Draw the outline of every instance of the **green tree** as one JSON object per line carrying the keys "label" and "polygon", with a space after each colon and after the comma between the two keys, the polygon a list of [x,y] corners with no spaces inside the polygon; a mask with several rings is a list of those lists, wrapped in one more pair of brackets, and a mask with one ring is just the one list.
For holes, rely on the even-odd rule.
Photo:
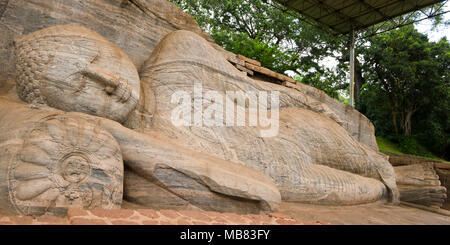
{"label": "green tree", "polygon": [[423,109],[418,112],[415,118],[417,122],[414,129],[417,133],[417,138],[442,158],[450,159],[450,42],[445,38],[434,44],[431,51],[432,56],[436,58],[438,65],[436,72],[441,75],[441,81],[436,89],[437,93],[430,98],[434,106],[432,108],[428,107]]}
{"label": "green tree", "polygon": [[[328,32],[306,22],[302,16],[294,11],[287,9],[276,1],[269,0],[169,0],[175,3],[182,9],[195,17],[202,28],[209,32],[216,42],[227,50],[255,59],[261,62],[263,66],[280,73],[293,72],[299,81],[316,87],[323,90],[332,97],[338,98],[341,90],[348,89],[348,69],[349,53],[347,48],[349,40],[348,36],[333,36]],[[413,21],[422,18],[421,13],[418,12],[398,17],[391,21],[376,26],[373,28],[380,31],[392,29],[394,22],[404,23]],[[356,61],[355,94],[357,99],[361,87],[365,84],[365,79],[362,74],[362,61],[357,57]],[[333,57],[340,61],[339,67],[335,69],[328,69],[324,66],[323,57]],[[445,11],[439,3],[422,11],[432,10]],[[357,54],[364,48],[365,39],[357,41]],[[442,22],[442,18],[438,17],[433,19],[436,25]],[[359,37],[363,37],[369,34],[369,30],[359,33]]]}
{"label": "green tree", "polygon": [[360,110],[368,116],[374,123],[379,134],[389,135],[393,134],[410,136],[414,134],[418,140],[440,155],[444,156],[449,144],[448,140],[449,136],[449,72],[450,44],[445,38],[437,43],[429,42],[427,36],[419,32],[411,25],[370,38],[370,45],[363,51],[364,63],[363,70],[367,83],[363,88]]}
{"label": "green tree", "polygon": [[[449,125],[448,56],[448,41],[444,40],[436,44],[428,42],[426,36],[419,33],[410,25],[399,30],[389,31],[399,23],[410,23],[424,17],[420,12],[397,17],[391,21],[376,25],[373,29],[386,33],[370,38],[371,30],[360,31],[357,35],[356,50],[356,71],[355,92],[357,108],[374,122],[378,135],[414,134],[419,141],[442,155],[448,152]],[[280,73],[291,74],[296,80],[323,90],[329,95],[340,100],[345,101],[341,96],[348,91],[348,63],[349,59],[348,44],[349,36],[335,36],[304,21],[299,14],[286,9],[275,1],[269,0],[170,0],[178,5],[181,9],[195,17],[201,27],[209,33],[225,49],[260,61],[263,66]],[[328,69],[324,64],[324,57],[333,57],[339,61],[337,69]],[[422,10],[444,12],[441,3]],[[444,22],[441,15],[432,19],[435,27]]]}
{"label": "green tree", "polygon": [[334,51],[342,49],[346,42],[346,37],[336,37],[327,32],[299,19],[299,15],[293,11],[285,10],[283,6],[274,1],[252,0],[170,0],[180,6],[180,8],[194,16],[202,28],[209,32],[216,42],[227,50],[236,53],[258,60],[263,66],[280,73],[293,72],[301,82],[322,88],[331,96],[337,98],[339,90],[348,86],[344,73],[338,73],[325,67],[321,62],[325,57],[337,57],[341,55]]}
{"label": "green tree", "polygon": [[379,86],[381,90],[387,97],[390,107],[394,129],[396,133],[402,133],[406,135],[411,135],[411,119],[419,109],[432,107],[436,104],[430,98],[441,93],[442,77],[438,71],[439,63],[433,54],[433,43],[428,42],[427,36],[418,32],[413,26],[408,26],[374,37],[371,41],[371,47],[365,50],[366,72]]}

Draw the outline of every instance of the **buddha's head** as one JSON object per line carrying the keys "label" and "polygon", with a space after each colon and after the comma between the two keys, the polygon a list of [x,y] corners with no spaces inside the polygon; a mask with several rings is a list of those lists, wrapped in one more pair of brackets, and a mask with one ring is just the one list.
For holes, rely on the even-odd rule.
{"label": "buddha's head", "polygon": [[29,34],[16,41],[16,64],[17,76],[16,81],[19,97],[27,103],[42,103],[52,107],[66,111],[77,111],[111,119],[120,122],[125,121],[128,115],[136,106],[139,98],[140,82],[136,68],[129,58],[116,46],[95,32],[83,27],[75,25],[62,25],[46,28]]}

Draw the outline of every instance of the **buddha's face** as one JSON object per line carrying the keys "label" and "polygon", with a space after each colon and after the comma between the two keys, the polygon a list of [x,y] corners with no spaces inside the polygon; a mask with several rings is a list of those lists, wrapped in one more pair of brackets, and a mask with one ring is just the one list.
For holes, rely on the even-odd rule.
{"label": "buddha's face", "polygon": [[44,103],[52,107],[66,111],[77,111],[111,119],[120,122],[125,121],[128,115],[136,106],[139,96],[139,77],[135,67],[128,57],[116,46],[98,34],[88,29],[78,26],[67,25],[51,27],[29,34],[16,42],[17,65],[17,84],[19,96],[26,101]]}

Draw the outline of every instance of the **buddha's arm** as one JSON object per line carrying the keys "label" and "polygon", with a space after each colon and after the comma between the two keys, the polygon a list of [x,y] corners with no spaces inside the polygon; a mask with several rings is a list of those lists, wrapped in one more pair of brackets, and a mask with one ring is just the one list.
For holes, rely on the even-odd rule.
{"label": "buddha's arm", "polygon": [[154,172],[158,169],[172,169],[182,173],[215,192],[233,197],[241,198],[261,202],[264,209],[269,210],[276,209],[281,199],[280,194],[272,179],[262,173],[242,165],[186,149],[162,138],[157,139],[147,135],[139,133],[124,127],[118,123],[107,119],[91,116],[87,116],[95,119],[101,127],[105,129],[113,135],[119,143],[126,166],[150,180],[156,180],[160,184],[168,186],[171,183],[158,178]]}

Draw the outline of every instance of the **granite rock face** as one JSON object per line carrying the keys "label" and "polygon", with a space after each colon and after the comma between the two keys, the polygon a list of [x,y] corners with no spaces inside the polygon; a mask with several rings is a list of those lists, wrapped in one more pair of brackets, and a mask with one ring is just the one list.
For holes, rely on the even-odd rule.
{"label": "granite rock face", "polygon": [[[96,166],[102,162],[93,159],[105,159],[113,156],[120,162],[102,163],[110,167],[118,165],[122,168],[115,174],[121,177],[113,183],[120,186],[120,195],[114,194],[114,201],[122,201],[123,176],[124,172],[122,158],[128,168],[139,174],[135,179],[144,178],[146,183],[142,185],[126,183],[125,193],[132,189],[157,198],[160,202],[139,198],[132,199],[138,204],[156,206],[160,208],[169,207],[163,200],[170,200],[172,195],[179,207],[180,200],[196,209],[216,210],[249,213],[275,210],[281,201],[278,189],[270,178],[257,171],[242,165],[196,152],[182,147],[161,136],[154,137],[131,130],[118,123],[127,120],[135,114],[129,115],[136,106],[140,87],[136,69],[124,54],[114,45],[91,30],[75,25],[64,25],[50,27],[31,33],[16,41],[17,67],[16,90],[21,100],[32,104],[33,111],[28,106],[5,101],[1,110],[4,115],[0,118],[0,127],[5,131],[27,131],[27,125],[13,124],[16,112],[20,114],[16,120],[39,124],[39,119],[27,117],[35,114],[51,121],[47,127],[47,121],[35,131],[39,133],[35,139],[27,134],[23,137],[33,139],[33,144],[37,144],[42,148],[30,150],[28,144],[19,146],[19,152],[23,151],[30,156],[24,159],[31,161],[35,158],[49,170],[41,177],[41,170],[35,170],[35,166],[22,165],[19,177],[25,176],[25,184],[12,182],[6,176],[3,181],[8,187],[3,193],[10,196],[9,202],[16,203],[16,199],[28,201],[32,197],[39,201],[21,203],[22,208],[21,213],[32,215],[49,214],[47,210],[55,207],[64,210],[73,204],[85,208],[117,208],[117,206],[110,206],[99,196],[80,187],[91,188],[89,180],[91,165],[97,173],[106,166]],[[115,152],[89,151],[93,138],[100,141],[93,146],[115,147]],[[59,184],[59,179],[54,179],[57,174],[68,181],[75,177],[76,186]],[[59,114],[69,113],[70,120],[58,117],[52,121],[48,112]],[[58,202],[57,190],[71,200]],[[14,175],[14,167],[7,167],[6,175]],[[72,201],[72,199],[83,200],[89,197],[88,204]],[[103,130],[109,136],[109,140],[102,140]],[[44,152],[53,153],[55,157],[43,157]],[[11,135],[5,134],[5,140],[9,140],[18,133]],[[5,143],[5,153],[13,146]],[[73,147],[66,150],[67,140]],[[63,167],[52,167],[69,165],[68,170]],[[105,176],[104,182],[112,181]],[[48,195],[47,190],[54,191]],[[100,203],[93,206],[89,203]],[[161,191],[166,195],[158,195]],[[94,123],[89,125],[86,120]]]}
{"label": "granite rock face", "polygon": [[434,208],[441,208],[447,200],[446,187],[441,184],[440,178],[432,163],[417,163],[415,164],[399,166],[394,167],[397,178],[397,182],[400,194],[401,194],[401,201],[427,206]]}
{"label": "granite rock face", "polygon": [[[71,1],[49,0],[31,0],[27,1],[13,0],[0,0],[0,75],[0,86],[5,83],[14,84],[15,70],[13,50],[14,40],[32,32],[56,25],[77,24],[93,30],[115,44],[129,57],[138,70],[148,58],[162,38],[171,32],[177,30],[186,30],[194,32],[205,39],[227,59],[235,55],[219,47],[210,36],[200,28],[193,17],[181,11],[176,5],[165,0],[75,0]],[[325,104],[339,119],[342,123],[341,125],[356,139],[377,151],[373,125],[366,117],[354,109],[327,96],[324,92],[310,86],[302,84],[290,85],[294,89],[308,95],[316,100],[318,104]],[[134,115],[129,121],[135,121],[137,117],[148,117],[149,111],[142,115]]]}
{"label": "granite rock face", "polygon": [[324,92],[318,89],[308,85],[300,83],[294,84],[286,84],[290,87],[296,90],[302,91],[304,93],[318,101],[326,105],[334,112],[341,122],[341,126],[354,138],[360,142],[367,145],[374,150],[378,152],[378,146],[376,142],[375,133],[375,129],[373,125],[369,119],[349,105],[340,102],[330,97]]}
{"label": "granite rock face", "polygon": [[[150,55],[152,50],[164,36],[175,30],[183,29],[193,31],[213,42],[212,38],[207,35],[198,25],[193,17],[181,11],[176,5],[165,0],[76,0],[72,1],[50,0],[32,0],[28,1],[14,0],[0,0],[0,55],[1,59],[0,64],[2,74],[14,74],[15,67],[10,61],[3,58],[12,58],[12,48],[14,39],[39,30],[56,25],[63,25],[76,23],[94,31],[112,42],[128,55],[138,69]],[[7,78],[3,75],[0,81]]]}
{"label": "granite rock face", "polygon": [[[392,195],[394,200],[398,201],[398,192],[396,187],[394,170],[385,157],[350,136],[342,126],[338,116],[324,104],[298,91],[274,84],[255,81],[243,75],[202,38],[194,33],[186,31],[175,31],[166,36],[155,49],[151,57],[144,65],[140,73],[141,81],[151,89],[144,91],[146,96],[154,97],[155,105],[150,104],[145,106],[154,110],[151,129],[140,128],[150,134],[163,134],[187,147],[253,168],[273,178],[279,189],[284,200],[330,204],[354,204],[370,202],[384,198],[387,193],[385,184]],[[280,91],[279,133],[276,137],[262,138],[258,127],[217,127],[173,126],[171,113],[178,105],[173,103],[170,96],[176,91],[188,91],[193,98],[195,84],[202,84],[203,93],[216,92],[222,97],[227,98],[229,91],[239,92]],[[206,99],[202,105],[205,110],[210,104]],[[249,107],[241,108],[250,114]],[[192,103],[193,112],[196,104]],[[224,118],[223,125],[227,124]]]}
{"label": "granite rock face", "polygon": [[[176,6],[163,0],[134,0],[130,1],[96,0],[79,1],[35,0],[28,1],[8,0],[0,4],[0,149],[0,212],[17,212],[29,215],[60,214],[70,206],[86,208],[117,208],[123,199],[134,205],[149,208],[195,209],[247,213],[276,210],[281,200],[325,204],[359,204],[389,198],[394,202],[399,200],[394,169],[374,145],[373,126],[358,112],[303,86],[289,87],[249,78],[226,61],[228,53],[216,45],[210,37],[199,28],[193,17],[181,12]],[[171,117],[176,104],[171,101],[174,91],[184,91],[191,95],[196,84],[202,86],[203,92],[215,92],[216,97],[229,98],[227,92],[254,93],[279,91],[279,118],[276,135],[262,138],[263,125],[225,127],[212,125],[203,127],[175,126]],[[236,105],[232,104],[249,116],[255,113],[251,105]],[[207,110],[207,101],[199,107]],[[273,103],[269,103],[269,109],[276,109]],[[189,109],[200,109],[193,105]]]}

